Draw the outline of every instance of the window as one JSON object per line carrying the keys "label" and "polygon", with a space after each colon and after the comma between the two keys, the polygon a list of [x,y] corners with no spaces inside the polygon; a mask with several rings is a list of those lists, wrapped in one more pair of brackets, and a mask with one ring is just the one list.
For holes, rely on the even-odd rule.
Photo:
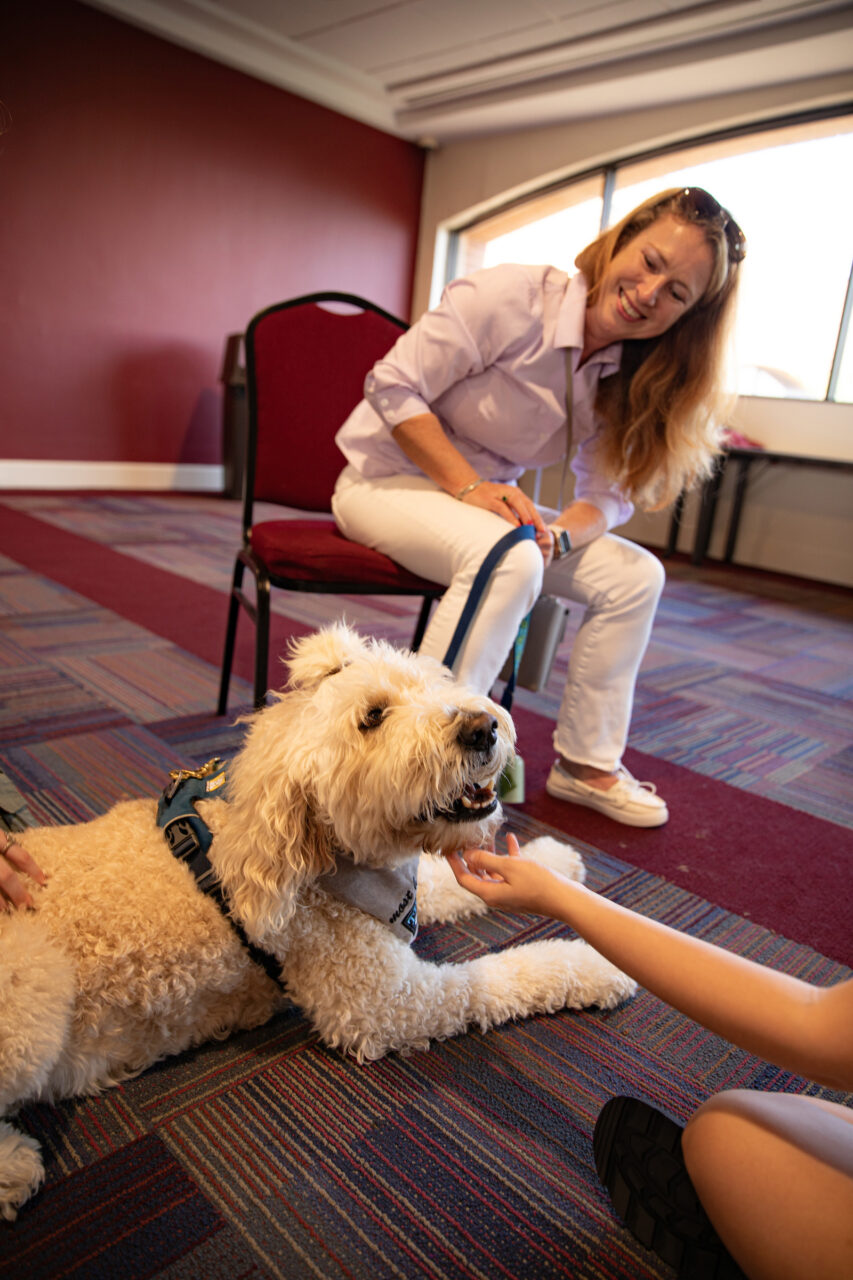
{"label": "window", "polygon": [[524,201],[491,217],[483,219],[458,236],[455,275],[466,275],[475,270],[508,262],[538,265],[547,263],[571,272],[575,255],[598,234],[602,223],[604,203],[604,180],[601,174]]}
{"label": "window", "polygon": [[625,163],[525,201],[457,232],[454,275],[501,262],[551,263],[571,272],[575,255],[605,225],[611,225],[650,194],[671,186],[694,185],[705,187],[730,210],[747,235],[748,253],[744,264],[735,343],[735,389],[746,395],[853,402],[853,324],[849,324],[853,228],[853,116],[842,116],[727,138]]}

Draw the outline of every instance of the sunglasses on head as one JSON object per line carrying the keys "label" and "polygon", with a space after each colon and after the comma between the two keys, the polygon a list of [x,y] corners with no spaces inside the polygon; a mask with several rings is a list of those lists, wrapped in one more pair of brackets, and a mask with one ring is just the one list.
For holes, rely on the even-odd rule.
{"label": "sunglasses on head", "polygon": [[673,203],[688,215],[704,221],[721,223],[726,237],[730,262],[740,263],[746,255],[746,239],[740,227],[728,211],[705,189],[696,187],[686,187],[674,199]]}

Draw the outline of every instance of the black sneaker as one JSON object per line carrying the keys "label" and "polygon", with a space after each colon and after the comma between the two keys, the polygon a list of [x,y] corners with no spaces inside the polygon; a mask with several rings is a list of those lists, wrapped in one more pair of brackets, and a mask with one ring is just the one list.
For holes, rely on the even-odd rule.
{"label": "black sneaker", "polygon": [[624,1096],[611,1099],[604,1105],[595,1125],[593,1143],[595,1163],[599,1178],[610,1195],[614,1210],[636,1239],[675,1270],[680,1280],[744,1280],[744,1275],[721,1241],[699,1201],[684,1164],[681,1143],[683,1128],[674,1120],[644,1102]]}

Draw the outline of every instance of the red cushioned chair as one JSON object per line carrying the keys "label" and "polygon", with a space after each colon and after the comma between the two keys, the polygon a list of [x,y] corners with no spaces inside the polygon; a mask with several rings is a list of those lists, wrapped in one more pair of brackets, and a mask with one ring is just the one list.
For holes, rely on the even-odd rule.
{"label": "red cushioned chair", "polygon": [[[416,650],[422,638],[432,603],[446,588],[409,573],[384,554],[344,538],[331,518],[285,518],[253,523],[254,502],[265,501],[311,513],[330,513],[334,484],[346,461],[334,442],[335,433],[362,397],[365,375],[408,326],[370,302],[350,294],[329,292],[300,297],[268,308],[252,318],[245,336],[248,412],[242,546],[235,560],[217,712],[226,710],[239,610],[243,607],[256,626],[254,705],[264,705],[269,678],[270,587],[306,592],[421,596],[422,604],[412,644]],[[246,567],[256,580],[254,601],[241,588]]]}

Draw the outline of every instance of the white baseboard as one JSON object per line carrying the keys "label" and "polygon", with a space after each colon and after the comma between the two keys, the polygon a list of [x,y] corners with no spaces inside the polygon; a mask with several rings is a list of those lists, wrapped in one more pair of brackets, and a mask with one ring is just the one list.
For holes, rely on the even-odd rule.
{"label": "white baseboard", "polygon": [[12,460],[0,460],[0,490],[25,489],[95,489],[224,492],[224,468],[220,465],[190,464],[46,461]]}

